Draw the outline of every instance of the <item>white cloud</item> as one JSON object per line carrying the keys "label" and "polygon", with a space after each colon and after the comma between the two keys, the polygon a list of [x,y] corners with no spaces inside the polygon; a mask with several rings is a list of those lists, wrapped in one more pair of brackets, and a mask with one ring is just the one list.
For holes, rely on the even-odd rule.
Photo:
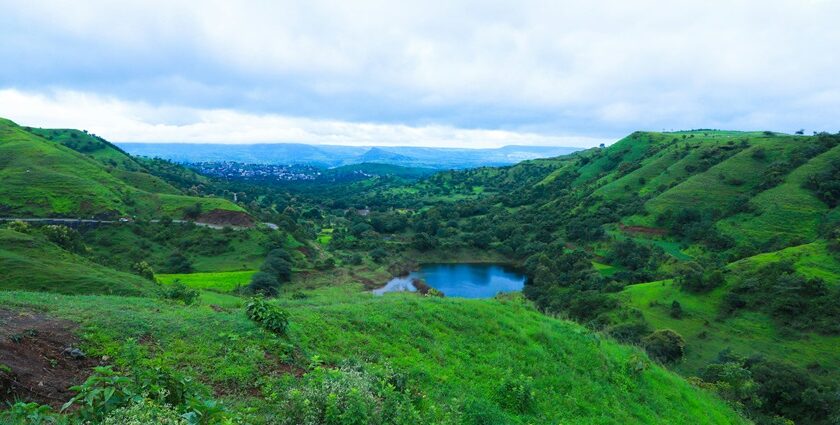
{"label": "white cloud", "polygon": [[305,116],[311,119],[498,129],[619,136],[635,129],[710,127],[787,130],[801,127],[834,131],[840,119],[839,81],[840,57],[834,53],[840,42],[840,1],[765,0],[690,0],[675,2],[647,0],[539,1],[357,1],[327,0],[295,1],[152,0],[136,1],[84,0],[72,1],[0,0],[0,56],[8,60],[0,70],[0,87],[47,93],[52,89],[92,93],[156,105],[172,105],[199,110],[223,108],[253,114]]}
{"label": "white cloud", "polygon": [[178,142],[195,143],[206,142],[229,143],[288,142],[316,144],[460,147],[498,147],[508,145],[532,145],[590,147],[613,140],[586,137],[549,136],[532,133],[492,130],[461,129],[443,125],[414,126],[364,123],[291,117],[274,114],[258,115],[223,109],[200,109],[181,107],[163,107],[68,91],[60,91],[49,96],[7,89],[0,91],[0,116],[8,117],[22,125],[55,128],[81,128],[117,142]]}

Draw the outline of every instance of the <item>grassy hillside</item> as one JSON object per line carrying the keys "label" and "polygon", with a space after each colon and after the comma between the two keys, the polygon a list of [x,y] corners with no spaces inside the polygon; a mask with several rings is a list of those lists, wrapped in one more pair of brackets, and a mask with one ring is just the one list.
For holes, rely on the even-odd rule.
{"label": "grassy hillside", "polygon": [[[778,326],[765,314],[757,312],[744,312],[733,317],[721,316],[722,299],[726,292],[724,288],[702,295],[686,293],[669,280],[628,286],[621,294],[629,305],[641,311],[651,326],[657,329],[673,329],[685,337],[687,349],[684,359],[674,367],[687,377],[696,375],[726,349],[745,356],[760,355],[769,359],[793,364],[803,369],[811,369],[820,380],[831,383],[840,375],[840,353],[836,348],[840,342],[840,337],[822,335],[815,333],[792,333]],[[669,313],[673,300],[680,303],[683,313],[682,318],[675,318]]]}
{"label": "grassy hillside", "polygon": [[[131,215],[154,218],[169,214],[180,219],[186,208],[199,204],[204,212],[216,209],[238,211],[243,210],[231,202],[221,199],[186,196],[165,181],[148,173],[135,161],[109,143],[84,133],[66,130],[26,130],[7,120],[0,120],[0,178],[5,183],[0,186],[0,214],[7,216],[30,217],[89,217],[93,216],[108,217]],[[36,134],[42,134],[56,141],[50,141]]]}
{"label": "grassy hillside", "polygon": [[0,229],[0,269],[2,273],[0,280],[0,290],[11,290],[42,291],[69,294],[95,294],[148,295],[154,290],[154,284],[150,281],[131,274],[119,272],[94,263],[60,248],[39,236],[20,233],[7,229]]}
{"label": "grassy hillside", "polygon": [[[426,298],[409,295],[375,297],[354,286],[341,286],[309,293],[305,299],[278,301],[290,312],[291,326],[287,342],[272,336],[248,321],[241,309],[234,307],[182,307],[153,300],[110,297],[58,297],[32,293],[0,293],[0,302],[7,308],[30,310],[83,323],[84,349],[94,355],[108,355],[116,365],[128,361],[127,353],[138,350],[160,367],[175,367],[196,377],[250,423],[274,423],[290,413],[289,390],[312,392],[303,383],[311,378],[294,379],[295,374],[306,372],[313,359],[332,368],[347,364],[348,359],[362,369],[379,373],[389,370],[398,371],[402,384],[412,392],[416,413],[414,423],[524,423],[609,424],[614,423],[731,424],[744,422],[721,401],[648,361],[642,352],[601,339],[580,326],[543,316],[517,299],[476,301]],[[517,382],[532,391],[533,405],[521,411],[501,399],[504,382]],[[333,379],[349,379],[354,375],[341,378],[346,366],[332,372]],[[343,390],[335,386],[333,397],[345,397]]]}

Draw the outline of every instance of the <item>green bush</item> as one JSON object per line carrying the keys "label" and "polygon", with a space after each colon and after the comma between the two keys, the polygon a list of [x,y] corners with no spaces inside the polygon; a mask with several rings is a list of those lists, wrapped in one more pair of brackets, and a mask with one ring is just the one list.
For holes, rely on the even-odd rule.
{"label": "green bush", "polygon": [[133,264],[131,268],[133,273],[150,280],[154,281],[155,279],[154,275],[154,271],[150,265],[145,261],[141,261]]}
{"label": "green bush", "polygon": [[277,305],[271,304],[263,298],[257,297],[251,299],[246,305],[246,314],[249,319],[260,324],[263,328],[280,335],[285,335],[289,324],[288,313]]}
{"label": "green bush", "polygon": [[30,225],[26,222],[18,220],[16,220],[8,223],[6,226],[9,229],[21,233],[26,233],[26,234],[30,233],[32,229]]}
{"label": "green bush", "polygon": [[685,352],[685,341],[683,337],[675,331],[668,329],[662,329],[654,332],[642,340],[645,348],[650,356],[662,362],[674,362],[682,358]]}
{"label": "green bush", "polygon": [[78,231],[62,225],[46,225],[41,228],[41,231],[50,241],[66,250],[77,253],[81,253],[85,251],[85,248],[81,236]]}
{"label": "green bush", "polygon": [[200,296],[200,292],[198,290],[188,287],[176,279],[174,283],[170,285],[163,286],[160,291],[161,298],[183,303],[185,305],[191,305],[197,302]]}

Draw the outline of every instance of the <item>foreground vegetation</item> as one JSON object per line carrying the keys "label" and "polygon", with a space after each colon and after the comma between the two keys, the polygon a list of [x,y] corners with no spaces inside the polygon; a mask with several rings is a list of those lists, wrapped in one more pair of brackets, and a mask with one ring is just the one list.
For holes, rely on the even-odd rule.
{"label": "foreground vegetation", "polygon": [[[89,356],[107,356],[118,369],[133,373],[149,367],[176,376],[197,378],[194,392],[223,400],[228,418],[249,423],[297,423],[302,418],[329,423],[371,423],[387,414],[399,415],[386,423],[734,423],[742,421],[719,400],[650,362],[642,351],[604,340],[583,327],[544,316],[516,297],[485,301],[427,298],[398,294],[378,298],[359,291],[359,287],[349,284],[306,293],[306,298],[282,297],[275,302],[289,314],[290,326],[285,337],[259,328],[239,307],[199,305],[188,307],[147,298],[62,296],[17,292],[0,293],[2,306],[82,322],[83,348]],[[378,379],[388,379],[386,387],[379,387]],[[343,419],[329,418],[344,413]],[[190,411],[184,405],[179,413]]]}

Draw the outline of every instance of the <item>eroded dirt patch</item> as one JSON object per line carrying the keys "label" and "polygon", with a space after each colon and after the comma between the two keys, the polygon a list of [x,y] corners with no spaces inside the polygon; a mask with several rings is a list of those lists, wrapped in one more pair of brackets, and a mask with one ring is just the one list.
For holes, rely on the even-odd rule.
{"label": "eroded dirt patch", "polygon": [[200,215],[196,221],[202,223],[224,226],[230,226],[245,227],[249,228],[254,226],[254,219],[245,212],[216,209]]}
{"label": "eroded dirt patch", "polygon": [[658,236],[667,235],[667,229],[649,227],[639,226],[626,226],[622,224],[619,224],[619,229],[624,232],[630,234],[634,234],[653,235]]}
{"label": "eroded dirt patch", "polygon": [[73,322],[51,318],[39,313],[6,310],[0,309],[0,403],[20,401],[33,402],[50,405],[57,408],[73,396],[68,387],[82,383],[90,374],[93,367],[100,365],[97,360],[83,355],[78,348],[79,341],[72,332],[78,327]]}

